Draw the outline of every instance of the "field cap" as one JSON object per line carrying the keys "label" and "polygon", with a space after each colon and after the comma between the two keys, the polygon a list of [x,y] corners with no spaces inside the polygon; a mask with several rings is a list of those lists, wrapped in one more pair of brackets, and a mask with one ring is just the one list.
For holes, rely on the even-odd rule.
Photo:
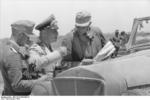
{"label": "field cap", "polygon": [[76,20],[75,18],[76,24],[75,25],[80,27],[84,27],[89,25],[91,22],[91,14],[89,12],[85,11],[80,11],[82,12],[78,12],[76,15]]}
{"label": "field cap", "polygon": [[12,31],[15,32],[19,32],[17,33],[24,32],[30,35],[30,34],[34,34],[32,32],[35,25],[35,23],[31,21],[27,20],[19,20],[11,24]]}

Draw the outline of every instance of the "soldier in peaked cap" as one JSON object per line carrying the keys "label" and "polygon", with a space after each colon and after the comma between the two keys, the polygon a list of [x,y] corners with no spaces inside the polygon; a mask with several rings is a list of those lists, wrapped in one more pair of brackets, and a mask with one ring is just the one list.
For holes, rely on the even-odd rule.
{"label": "soldier in peaked cap", "polygon": [[[62,46],[65,46],[67,49],[67,55],[63,58],[62,63],[64,64],[68,62],[80,62],[84,59],[93,59],[97,54],[103,47],[104,46],[106,41],[100,29],[97,27],[92,26],[91,15],[89,12],[85,11],[81,11],[76,14],[75,23],[75,27],[71,32],[67,34],[62,43]],[[74,66],[78,65],[78,63],[70,63],[72,64],[71,67]]]}
{"label": "soldier in peaked cap", "polygon": [[[25,20],[21,20],[16,22],[11,25],[12,31],[12,33],[11,38],[6,40],[7,39],[2,40],[1,48],[2,48],[0,55],[2,58],[0,61],[1,70],[4,82],[4,90],[2,95],[29,95],[32,89],[32,88],[36,82],[44,81],[47,77],[48,76],[44,76],[38,79],[24,79],[23,72],[22,68],[27,68],[28,66],[28,65],[25,60],[19,52],[19,49],[16,47],[23,46],[24,46],[26,42],[26,39],[22,39],[22,35],[28,34],[32,34],[32,29],[33,31],[34,23],[31,21]],[[18,45],[19,46],[14,46],[14,44]]]}
{"label": "soldier in peaked cap", "polygon": [[57,29],[58,31],[57,20],[56,22],[55,17],[56,16],[52,15],[47,18],[47,19],[43,21],[34,28],[40,31],[39,40],[39,42],[31,46],[30,50],[30,54],[29,63],[32,63],[36,65],[36,69],[43,72],[41,73],[43,74],[47,74],[52,77],[53,77],[53,73],[55,68],[55,63],[59,60],[65,55],[67,51],[65,47],[61,47],[57,50],[53,51],[51,45],[51,43],[56,41],[57,39],[58,33]]}

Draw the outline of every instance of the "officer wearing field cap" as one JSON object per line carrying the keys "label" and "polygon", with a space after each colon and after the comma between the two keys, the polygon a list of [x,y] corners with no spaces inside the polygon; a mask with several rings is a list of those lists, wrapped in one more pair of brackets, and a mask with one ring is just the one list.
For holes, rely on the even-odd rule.
{"label": "officer wearing field cap", "polygon": [[[100,50],[102,49],[105,44],[105,39],[101,31],[98,27],[95,27],[91,25],[92,23],[92,18],[90,13],[86,11],[81,11],[76,14],[75,21],[75,28],[65,36],[64,40],[63,38],[62,46],[65,46],[67,49],[67,56],[64,57],[62,61],[63,65],[64,63],[73,62],[80,62],[84,59],[90,59],[94,58],[99,51]],[[77,63],[72,63],[71,67],[72,66],[75,66],[79,64]]]}
{"label": "officer wearing field cap", "polygon": [[46,77],[42,77],[38,79],[27,78],[25,79],[24,73],[23,69],[28,67],[28,65],[26,62],[26,61],[19,52],[19,48],[20,46],[24,46],[26,42],[26,39],[22,39],[22,35],[24,35],[24,33],[28,34],[32,34],[32,29],[33,31],[34,24],[32,21],[24,20],[20,20],[16,22],[15,21],[12,25],[11,23],[12,32],[11,37],[10,39],[5,39],[1,40],[3,41],[1,45],[2,46],[1,55],[3,57],[0,61],[1,67],[1,71],[3,76],[4,84],[4,90],[2,95],[29,95],[32,89],[32,88],[36,82],[44,81]]}
{"label": "officer wearing field cap", "polygon": [[37,70],[42,71],[43,71],[42,74],[49,74],[49,76],[53,77],[53,73],[55,66],[55,62],[56,62],[60,59],[65,55],[67,50],[66,49],[65,47],[61,47],[57,50],[53,51],[51,45],[51,43],[55,42],[57,39],[58,33],[57,29],[58,30],[57,22],[54,15],[50,15],[47,19],[43,21],[34,28],[40,31],[39,36],[39,41],[38,43],[31,46],[30,50],[30,54],[29,63],[32,63],[36,65]]}
{"label": "officer wearing field cap", "polygon": [[3,44],[7,45],[7,44],[11,45],[15,44],[19,46],[23,46],[24,43],[28,43],[27,42],[30,37],[30,36],[34,36],[34,34],[32,32],[35,25],[36,24],[32,21],[28,20],[19,20],[11,24],[11,28],[12,32],[11,37],[7,39],[3,39]]}
{"label": "officer wearing field cap", "polygon": [[[35,23],[31,21],[27,20],[20,20],[18,21],[17,21],[11,24],[12,29],[13,33],[14,31],[20,31],[25,32],[29,34],[34,34],[32,32],[35,25]],[[19,32],[17,32],[17,33],[18,33]]]}
{"label": "officer wearing field cap", "polygon": [[90,23],[91,25],[91,14],[86,11],[82,11],[84,12],[78,12],[76,16],[76,20],[75,18],[76,22],[75,25],[81,27],[89,26]]}

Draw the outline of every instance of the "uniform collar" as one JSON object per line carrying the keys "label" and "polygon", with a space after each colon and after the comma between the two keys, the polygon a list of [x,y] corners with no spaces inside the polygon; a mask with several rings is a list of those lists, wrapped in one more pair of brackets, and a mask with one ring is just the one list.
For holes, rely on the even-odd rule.
{"label": "uniform collar", "polygon": [[52,53],[53,50],[51,46],[52,45],[47,45],[40,40],[40,37],[39,40],[37,44],[38,44],[42,47],[47,47]]}

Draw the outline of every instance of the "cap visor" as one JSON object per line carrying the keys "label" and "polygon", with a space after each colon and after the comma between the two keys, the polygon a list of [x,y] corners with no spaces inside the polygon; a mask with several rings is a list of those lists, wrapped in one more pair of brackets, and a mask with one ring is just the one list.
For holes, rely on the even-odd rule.
{"label": "cap visor", "polygon": [[89,22],[81,24],[77,23],[75,25],[80,27],[84,27],[89,25],[90,24],[90,20]]}

